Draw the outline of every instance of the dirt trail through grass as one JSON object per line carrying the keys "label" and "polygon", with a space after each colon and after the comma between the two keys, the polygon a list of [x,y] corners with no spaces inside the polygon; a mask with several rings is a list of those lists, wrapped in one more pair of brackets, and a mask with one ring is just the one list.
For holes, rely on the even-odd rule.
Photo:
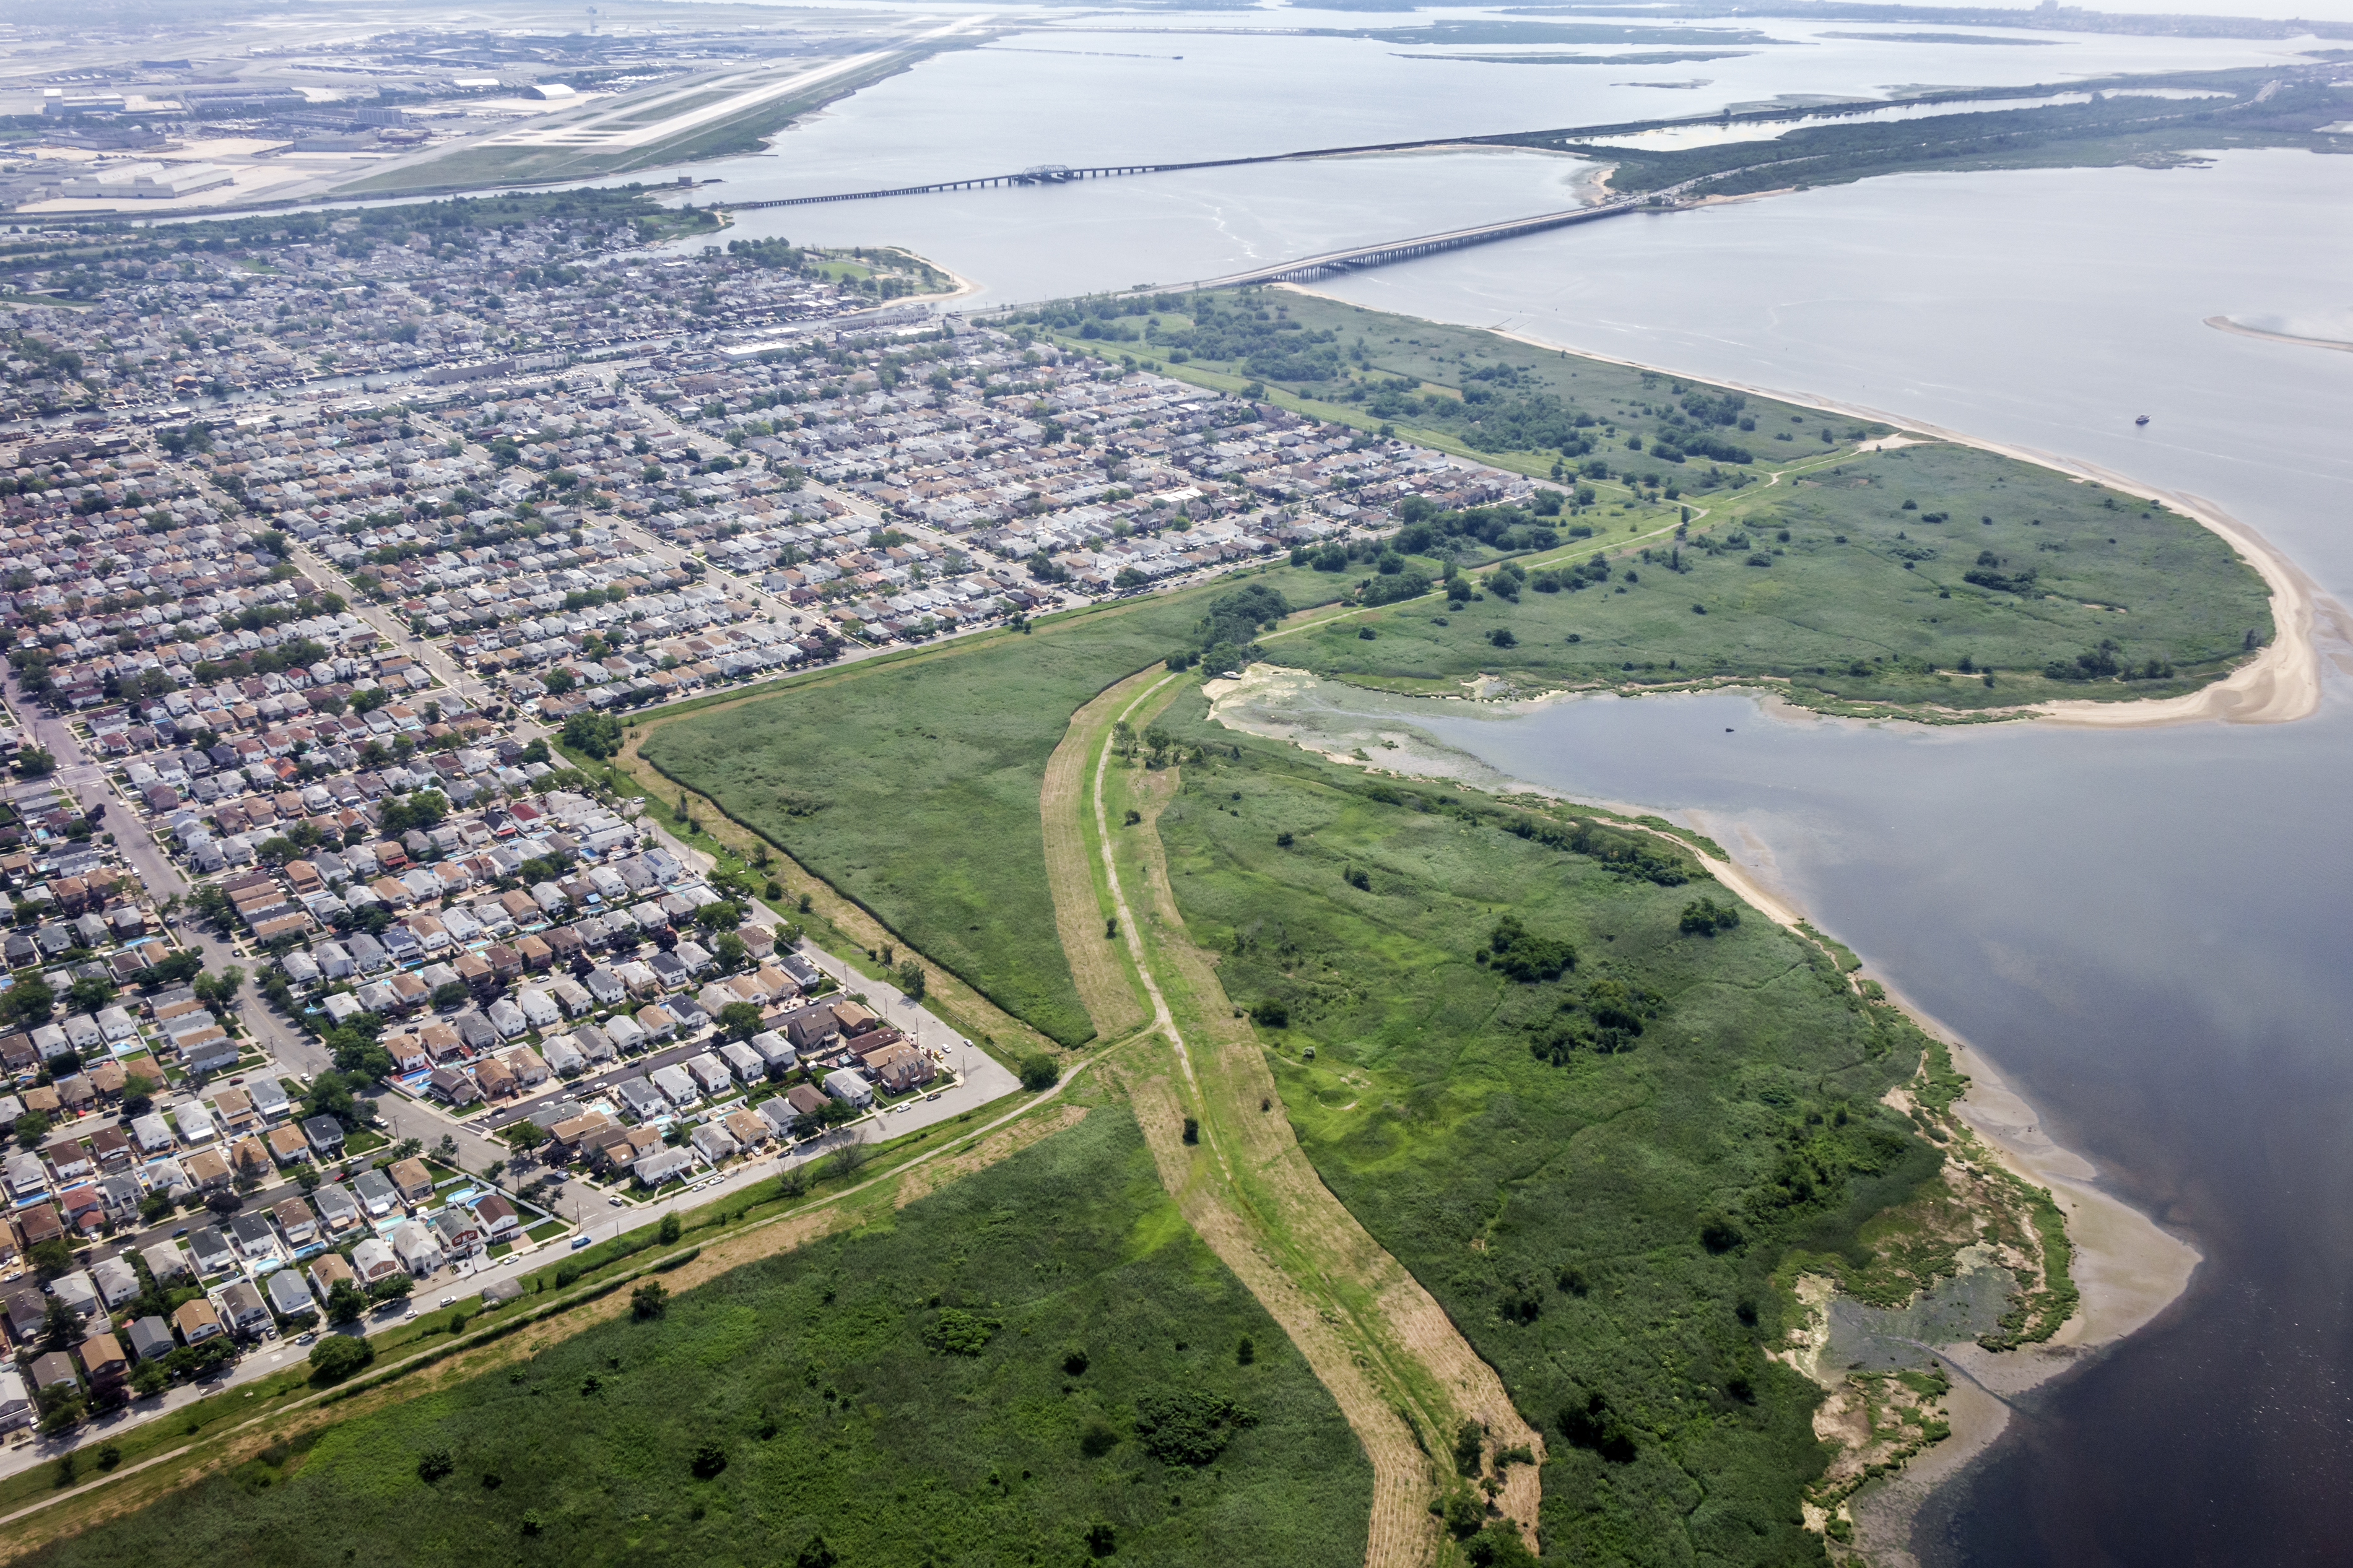
{"label": "dirt trail through grass", "polygon": [[999,1162],[1045,1138],[1076,1124],[1089,1113],[1087,1106],[1066,1104],[1052,1111],[1027,1118],[1004,1129],[971,1150],[910,1171],[901,1181],[892,1205],[902,1208],[943,1187]]}
{"label": "dirt trail through grass", "polygon": [[[1484,1422],[1495,1444],[1542,1449],[1542,1438],[1517,1415],[1493,1371],[1479,1359],[1431,1298],[1324,1187],[1296,1142],[1254,1035],[1223,992],[1208,958],[1189,942],[1170,891],[1155,820],[1176,784],[1175,773],[1138,773],[1112,766],[1112,725],[1121,718],[1140,728],[1183,688],[1165,672],[1150,669],[1116,686],[1076,717],[1048,776],[1068,782],[1053,799],[1081,829],[1047,835],[1059,929],[1100,953],[1099,921],[1117,916],[1126,954],[1152,1003],[1153,1027],[1166,1042],[1123,1054],[1120,1068],[1164,1181],[1189,1222],[1289,1333],[1342,1408],[1376,1469],[1367,1564],[1419,1564],[1434,1558],[1440,1533],[1427,1506],[1444,1481],[1437,1461],[1465,1418]],[[1535,1467],[1511,1466],[1498,1507],[1532,1536],[1539,1502]],[[1129,889],[1149,892],[1142,907],[1129,903]],[[1187,1116],[1197,1124],[1196,1142],[1184,1137]]]}
{"label": "dirt trail through grass", "polygon": [[1040,797],[1049,879],[1060,940],[1082,1003],[1101,1040],[1115,1040],[1147,1023],[1148,1014],[1125,962],[1122,942],[1104,934],[1096,863],[1090,851],[1084,819],[1093,752],[1086,738],[1102,734],[1150,684],[1155,672],[1148,670],[1110,687],[1073,715],[1068,733],[1049,760]]}

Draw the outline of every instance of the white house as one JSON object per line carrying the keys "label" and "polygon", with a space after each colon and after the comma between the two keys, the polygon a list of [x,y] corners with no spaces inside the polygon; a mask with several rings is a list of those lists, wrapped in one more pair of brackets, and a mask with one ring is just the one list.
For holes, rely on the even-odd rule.
{"label": "white house", "polygon": [[428,1274],[446,1263],[446,1254],[432,1228],[413,1219],[396,1227],[390,1238],[393,1250],[403,1267],[415,1275]]}
{"label": "white house", "polygon": [[632,1166],[633,1175],[638,1184],[649,1188],[657,1187],[668,1180],[685,1175],[692,1170],[695,1157],[691,1150],[683,1148],[659,1148],[641,1156]]}
{"label": "white house", "polygon": [[823,1080],[822,1086],[828,1096],[862,1110],[871,1108],[873,1102],[873,1091],[867,1080],[851,1069],[845,1068],[829,1072]]}

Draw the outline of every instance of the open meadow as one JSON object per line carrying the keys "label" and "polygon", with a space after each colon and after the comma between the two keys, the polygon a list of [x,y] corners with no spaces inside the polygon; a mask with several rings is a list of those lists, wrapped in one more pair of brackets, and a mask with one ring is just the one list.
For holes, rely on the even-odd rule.
{"label": "open meadow", "polygon": [[[1047,763],[1075,710],[1112,682],[1189,646],[1209,602],[1237,586],[1223,581],[1173,595],[1152,595],[1033,624],[1032,635],[1006,634],[906,658],[850,666],[767,696],[650,725],[638,753],[664,774],[702,792],[871,912],[915,947],[1056,1041],[1075,1046],[1092,1033],[1056,936],[1039,805]],[[1250,577],[1303,605],[1337,592],[1334,576],[1282,566]]]}
{"label": "open meadow", "polygon": [[104,1522],[32,1558],[45,1564],[422,1563],[1078,1564],[1102,1553],[1136,1563],[1271,1563],[1354,1568],[1363,1561],[1370,1472],[1347,1425],[1282,1331],[1183,1222],[1124,1104],[1106,1104],[1075,1126],[855,1231],[743,1268],[670,1298],[658,1316],[626,1315],[546,1347],[533,1359],[307,1435],[147,1510]]}
{"label": "open meadow", "polygon": [[1547,1554],[1576,1562],[1778,1563],[1818,1559],[1819,1543],[1797,1526],[1799,1498],[1826,1461],[1810,1422],[1820,1391],[1766,1353],[1793,1324],[1785,1273],[1800,1250],[1842,1270],[1865,1262],[1857,1228],[1933,1177],[1942,1157],[1878,1097],[1918,1068],[1924,1039],[1901,1016],[1854,994],[1831,954],[1748,912],[1663,840],[1609,828],[1588,830],[1583,853],[1506,830],[1516,814],[1441,788],[1417,795],[1202,722],[1191,694],[1162,721],[1177,738],[1215,746],[1158,818],[1176,895],[1193,939],[1220,952],[1219,982],[1257,1020],[1299,1139],[1324,1181],[1438,1299],[1548,1442],[1542,1514]]}
{"label": "open meadow", "polygon": [[1464,598],[1414,597],[1268,645],[1273,659],[1406,691],[1493,672],[1557,685],[1653,684],[1714,678],[1782,681],[1799,702],[1985,710],[2058,699],[2121,700],[2176,695],[2211,682],[2274,634],[2265,584],[2223,540],[2180,513],[1995,452],[1891,436],[1893,428],[1672,375],[1279,289],[1233,295],[1133,295],[1039,307],[1020,319],[1070,346],[1130,356],[1224,390],[1251,389],[1301,413],[1419,442],[1559,484],[1561,509],[1512,521],[1555,530],[1560,542],[1496,572],[1474,529],[1435,520],[1437,561],[1406,544],[1367,601],[1379,605],[1405,575],[1463,568]]}
{"label": "open meadow", "polygon": [[1766,678],[1786,682],[1799,700],[1989,709],[2061,698],[2128,700],[2178,695],[2216,679],[2274,632],[2266,584],[2225,541],[2183,515],[1996,454],[1940,443],[1844,455],[1696,513],[1683,533],[1608,554],[1609,536],[1572,542],[1469,579],[1456,603],[1433,595],[1335,619],[1266,645],[1272,661],[1405,690],[1494,671],[1564,685]]}

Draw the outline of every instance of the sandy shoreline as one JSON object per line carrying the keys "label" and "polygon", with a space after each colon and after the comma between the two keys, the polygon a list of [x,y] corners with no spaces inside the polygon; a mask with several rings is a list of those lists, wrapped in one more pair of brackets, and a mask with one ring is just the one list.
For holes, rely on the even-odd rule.
{"label": "sandy shoreline", "polygon": [[2295,345],[2343,352],[2353,352],[2353,342],[2279,332],[2245,326],[2221,315],[2204,318],[2204,325],[2236,335]]}
{"label": "sandy shoreline", "polygon": [[2013,1412],[2006,1402],[2061,1374],[2145,1326],[2184,1293],[2203,1255],[2098,1185],[2098,1173],[2089,1161],[2049,1139],[2033,1110],[1977,1049],[1905,998],[1896,997],[1907,1015],[1948,1046],[1956,1068],[1972,1079],[1969,1090],[1955,1106],[1958,1116],[2009,1170],[2049,1192],[2064,1216],[2074,1252],[2070,1272],[2081,1293],[2077,1310],[2048,1342],[2005,1352],[1990,1352],[1970,1341],[1939,1347],[1941,1355],[1961,1372],[1946,1404],[1952,1435],[1886,1480],[1865,1489],[1850,1504],[1860,1554],[1881,1568],[1918,1568],[1909,1542],[1919,1510],[1939,1488],[1963,1474],[2006,1430]]}
{"label": "sandy shoreline", "polygon": [[[2092,1163],[2049,1138],[2034,1111],[1976,1047],[1889,984],[1890,997],[1927,1034],[1943,1042],[1972,1085],[1955,1108],[1959,1118],[2008,1169],[2049,1192],[2064,1215],[2075,1253],[2070,1270],[2080,1292],[2077,1310],[2048,1342],[1997,1354],[1968,1342],[1940,1347],[1941,1353],[1967,1376],[1956,1377],[1946,1408],[1953,1434],[1886,1479],[1868,1486],[1850,1505],[1862,1557],[1891,1568],[1917,1568],[1908,1545],[1913,1521],[1928,1496],[1985,1452],[2005,1429],[2012,1412],[2003,1401],[2041,1384],[2147,1324],[2181,1295],[2201,1258],[2197,1250],[2103,1188]],[[1451,780],[1493,794],[1526,793],[1565,799],[1558,791],[1482,769],[1462,770],[1436,751],[1408,743],[1371,760],[1341,749],[1356,737],[1275,732],[1247,721],[1236,707],[1295,695],[1302,672],[1255,664],[1240,679],[1205,685],[1216,721],[1292,743],[1337,763],[1398,776]],[[1777,924],[1794,929],[1806,920],[1801,909],[1771,884],[1769,870],[1711,855],[1678,839],[1725,887]],[[1729,823],[1685,814],[1689,826],[1724,844],[1746,844],[1762,859],[1762,847]],[[1631,816],[1645,809],[1625,802],[1592,802]]]}
{"label": "sandy shoreline", "polygon": [[[1939,1347],[1939,1354],[1966,1375],[1955,1378],[1945,1405],[1952,1434],[1883,1481],[1869,1486],[1850,1502],[1859,1555],[1881,1568],[1918,1568],[1908,1542],[1918,1510],[1938,1488],[1963,1472],[2006,1431],[2012,1411],[2005,1402],[2044,1383],[2147,1324],[2183,1293],[2202,1257],[2195,1248],[2098,1185],[2096,1167],[2046,1135],[2034,1110],[1963,1037],[1889,985],[1889,995],[1922,1029],[1947,1045],[1955,1067],[1971,1080],[1955,1111],[2007,1169],[2049,1192],[2064,1216],[2074,1255],[2069,1269],[2080,1293],[2077,1310],[2047,1342],[1996,1353],[1968,1341]],[[1720,881],[1778,924],[1794,928],[1802,917],[1746,868],[1695,850],[1691,851]]]}
{"label": "sandy shoreline", "polygon": [[[1569,353],[1607,363],[1729,388],[1828,413],[1894,426],[1903,431],[2000,455],[2176,508],[2226,541],[2253,564],[2268,587],[2275,636],[2254,658],[2222,679],[2181,697],[2120,702],[2058,700],[2020,710],[2047,721],[2096,728],[2145,728],[2191,722],[2271,723],[2298,721],[2316,712],[2320,701],[2319,635],[2323,628],[2339,645],[2353,648],[2353,615],[2322,593],[2307,575],[2253,529],[2204,498],[2158,489],[2101,467],[2032,448],[1992,441],[1874,408],[1663,367],[1498,328],[1486,328],[1495,335],[1535,347]],[[1293,285],[1298,291],[1352,304],[1310,287]],[[2353,668],[2341,655],[2339,668]]]}

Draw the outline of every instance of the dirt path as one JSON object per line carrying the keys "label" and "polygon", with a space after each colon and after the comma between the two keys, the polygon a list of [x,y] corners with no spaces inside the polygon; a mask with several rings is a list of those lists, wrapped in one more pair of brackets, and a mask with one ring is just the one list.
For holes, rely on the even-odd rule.
{"label": "dirt path", "polygon": [[1028,1118],[1000,1131],[969,1151],[910,1171],[902,1177],[893,1198],[893,1207],[903,1207],[958,1180],[976,1173],[1057,1132],[1077,1124],[1089,1113],[1086,1106],[1066,1104],[1051,1112]]}
{"label": "dirt path", "polygon": [[[1155,822],[1177,782],[1173,773],[1163,774],[1144,814],[1152,832],[1138,840],[1146,867],[1151,904],[1147,916],[1183,985],[1199,1003],[1195,1057],[1210,1098],[1228,1110],[1219,1132],[1232,1139],[1252,1205],[1274,1217],[1274,1227],[1292,1241],[1303,1264],[1332,1279],[1356,1282],[1370,1299],[1354,1307],[1365,1335],[1408,1381],[1436,1384],[1451,1408],[1429,1411],[1443,1444],[1465,1417],[1483,1423],[1496,1446],[1525,1445],[1541,1459],[1544,1436],[1520,1416],[1494,1370],[1477,1354],[1434,1299],[1326,1188],[1299,1145],[1287,1116],[1258,1112],[1259,1104],[1280,1104],[1279,1092],[1253,1030],[1222,989],[1209,957],[1189,941],[1176,903]],[[1533,1548],[1541,1491],[1536,1466],[1507,1467],[1498,1507],[1522,1527]]]}
{"label": "dirt path", "polygon": [[1087,738],[1100,733],[1152,683],[1150,670],[1112,686],[1074,714],[1065,737],[1050,758],[1040,797],[1049,879],[1059,936],[1082,1003],[1101,1040],[1114,1040],[1145,1025],[1149,1014],[1122,958],[1122,946],[1102,930],[1103,910],[1084,824],[1091,755]]}
{"label": "dirt path", "polygon": [[[1057,923],[1092,946],[1103,945],[1095,926],[1107,898],[1151,1007],[1151,1027],[1166,1044],[1127,1053],[1119,1066],[1163,1178],[1188,1221],[1282,1325],[1338,1403],[1376,1471],[1366,1563],[1383,1567],[1431,1562],[1440,1539],[1427,1505],[1445,1481],[1430,1453],[1447,1448],[1462,1419],[1482,1420],[1497,1445],[1525,1444],[1540,1455],[1543,1439],[1517,1415],[1500,1383],[1430,1298],[1325,1189],[1293,1137],[1256,1038],[1225,994],[1207,957],[1187,941],[1170,890],[1155,822],[1177,779],[1174,773],[1113,773],[1108,740],[1116,719],[1142,727],[1183,688],[1163,671],[1148,670],[1120,684],[1077,717],[1054,761],[1060,778],[1092,786],[1055,797],[1082,831],[1048,835],[1057,898],[1084,896],[1082,910]],[[1539,1492],[1535,1467],[1511,1467],[1498,1506],[1533,1538]],[[1143,817],[1135,826],[1112,827],[1113,798]],[[1198,1142],[1183,1141],[1188,1114],[1200,1125]]]}

